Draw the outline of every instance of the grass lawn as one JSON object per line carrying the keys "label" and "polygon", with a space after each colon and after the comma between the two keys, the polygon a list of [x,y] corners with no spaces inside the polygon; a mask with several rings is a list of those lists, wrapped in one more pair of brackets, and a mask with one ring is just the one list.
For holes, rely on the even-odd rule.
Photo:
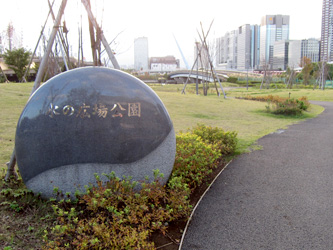
{"label": "grass lawn", "polygon": [[[240,142],[239,149],[240,153],[245,151],[247,147],[251,145],[261,137],[279,129],[285,128],[289,125],[317,115],[324,110],[320,106],[312,105],[310,111],[299,117],[288,117],[272,115],[265,112],[266,103],[235,99],[230,97],[250,95],[266,95],[270,94],[275,95],[288,96],[291,92],[291,97],[296,97],[307,96],[309,100],[333,101],[333,90],[329,89],[324,91],[320,90],[278,90],[240,89],[234,89],[226,91],[228,98],[218,97],[215,92],[215,88],[210,87],[208,96],[199,95],[195,95],[195,87],[193,84],[186,86],[186,95],[180,93],[184,85],[170,85],[152,84],[151,86],[156,92],[162,100],[167,108],[177,132],[184,131],[194,126],[198,123],[202,123],[213,126],[221,127],[225,130],[237,131]],[[14,146],[16,124],[23,108],[29,97],[33,83],[12,83],[10,84],[0,84],[0,144],[1,142],[0,159],[1,167],[5,167],[5,163],[9,160],[11,154]],[[224,83],[223,86],[231,86]]]}
{"label": "grass lawn", "polygon": [[[221,127],[225,130],[237,131],[240,142],[239,147],[239,153],[244,152],[260,138],[279,129],[284,129],[289,125],[314,117],[323,111],[322,107],[313,104],[307,113],[306,111],[302,116],[296,117],[270,114],[265,112],[267,103],[235,99],[234,97],[239,97],[251,94],[258,95],[266,95],[270,94],[275,95],[288,96],[290,91],[286,90],[258,90],[234,89],[226,90],[227,99],[217,96],[213,87],[211,87],[209,96],[195,95],[195,85],[186,86],[186,94],[181,94],[182,85],[150,85],[163,101],[169,112],[175,128],[177,132],[182,130],[183,131],[199,123],[203,123],[207,125]],[[324,92],[325,94],[324,101],[333,100],[333,90],[327,90],[323,91],[317,90],[297,90],[291,94],[296,98],[303,96],[310,96],[309,100],[320,100]],[[297,97],[294,93],[298,93]]]}
{"label": "grass lawn", "polygon": [[[255,142],[263,136],[277,130],[286,128],[290,125],[316,116],[322,112],[323,108],[312,104],[310,109],[302,115],[297,117],[289,117],[265,113],[267,103],[237,99],[233,98],[249,95],[274,95],[287,96],[296,97],[307,96],[309,100],[333,101],[333,90],[277,90],[239,89],[233,89],[225,88],[228,98],[218,97],[212,85],[207,96],[195,95],[195,85],[187,86],[185,95],[181,94],[182,85],[169,85],[153,84],[151,86],[163,101],[172,119],[176,132],[185,131],[199,123],[207,125],[220,127],[228,131],[237,131],[239,140],[238,153],[247,152],[251,146],[256,148]],[[32,208],[22,214],[7,211],[0,206],[0,248],[9,244],[14,247],[9,249],[33,249],[42,244],[41,237],[43,228],[49,208],[45,204],[36,208]],[[33,83],[13,83],[9,84],[0,84],[0,165],[1,170],[0,179],[4,176],[6,169],[5,163],[8,162],[14,146],[16,124],[27,100],[28,100]],[[233,85],[223,84],[224,87]]]}

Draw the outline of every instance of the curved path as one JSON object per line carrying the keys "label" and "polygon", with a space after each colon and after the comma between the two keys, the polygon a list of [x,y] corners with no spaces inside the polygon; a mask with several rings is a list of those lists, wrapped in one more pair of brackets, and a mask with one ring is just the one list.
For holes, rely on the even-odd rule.
{"label": "curved path", "polygon": [[263,150],[259,150],[248,154],[241,155],[233,161],[216,181],[201,202],[194,215],[185,237],[182,249],[207,249],[211,250],[220,249],[323,249],[333,249],[333,103],[325,102],[312,102],[324,106],[325,111],[317,117],[291,126],[283,132],[267,135],[259,140],[258,144],[263,146]]}

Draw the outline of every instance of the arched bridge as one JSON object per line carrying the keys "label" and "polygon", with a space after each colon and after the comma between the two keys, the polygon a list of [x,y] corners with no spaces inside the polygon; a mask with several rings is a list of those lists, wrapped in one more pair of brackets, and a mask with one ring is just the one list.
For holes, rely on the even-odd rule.
{"label": "arched bridge", "polygon": [[[172,72],[169,74],[169,78],[175,80],[176,82],[177,83],[182,84],[186,82],[188,77],[189,79],[188,83],[195,83],[197,78],[199,81],[199,83],[204,81],[209,82],[214,82],[213,76],[212,76],[211,72],[207,71],[192,71],[192,73],[188,70],[179,70],[181,71],[176,71]],[[227,81],[225,80],[229,77],[225,74],[219,73],[217,71],[217,76],[215,77],[218,77],[220,81]]]}

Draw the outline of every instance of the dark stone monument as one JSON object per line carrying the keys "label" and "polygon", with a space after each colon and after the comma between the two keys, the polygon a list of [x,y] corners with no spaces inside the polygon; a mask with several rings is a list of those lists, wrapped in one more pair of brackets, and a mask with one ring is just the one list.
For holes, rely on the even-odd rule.
{"label": "dark stone monument", "polygon": [[159,98],[152,89],[138,79],[121,71],[99,67],[91,67],[72,70],[61,74],[51,79],[43,85],[32,95],[22,113],[18,122],[15,142],[17,162],[23,180],[29,189],[46,197],[52,197],[54,187],[58,187],[61,191],[74,193],[77,188],[84,192],[84,185],[96,183],[94,173],[98,174],[115,172],[118,177],[131,176],[137,181],[144,180],[147,175],[153,181],[153,170],[158,169],[165,175],[164,182],[166,182],[173,168],[176,146],[174,129],[167,111]]}

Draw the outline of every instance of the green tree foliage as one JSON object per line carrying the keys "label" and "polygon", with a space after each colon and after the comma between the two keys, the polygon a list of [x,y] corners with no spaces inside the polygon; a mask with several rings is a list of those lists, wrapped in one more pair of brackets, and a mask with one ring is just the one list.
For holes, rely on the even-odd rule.
{"label": "green tree foliage", "polygon": [[311,76],[311,73],[313,69],[313,64],[311,63],[311,59],[306,57],[303,57],[301,61],[301,65],[299,66],[303,67],[302,71],[303,79],[303,84],[305,85],[309,84]]}
{"label": "green tree foliage", "polygon": [[19,81],[22,82],[25,71],[29,63],[29,58],[31,54],[30,51],[28,51],[23,48],[19,48],[19,49],[10,50],[6,50],[4,57],[5,62],[8,66],[8,67],[14,71]]}

